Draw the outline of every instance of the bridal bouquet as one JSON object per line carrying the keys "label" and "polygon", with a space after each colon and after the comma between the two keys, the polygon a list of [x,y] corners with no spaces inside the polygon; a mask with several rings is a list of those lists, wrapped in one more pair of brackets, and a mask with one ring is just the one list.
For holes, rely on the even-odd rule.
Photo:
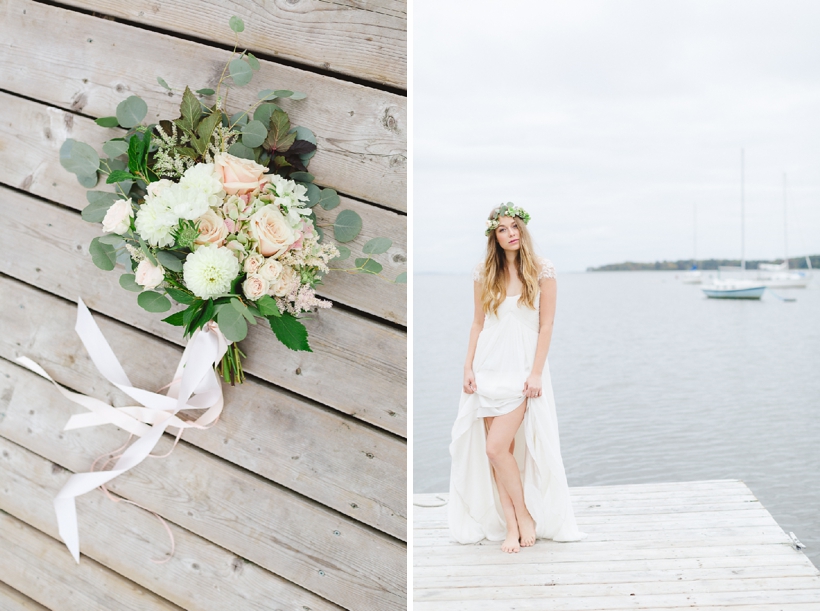
{"label": "bridal bouquet", "polygon": [[[217,370],[228,383],[240,383],[244,380],[239,343],[259,317],[268,323],[278,340],[290,349],[310,351],[305,328],[298,315],[332,305],[314,294],[331,259],[349,257],[350,249],[325,242],[312,207],[319,205],[327,211],[340,204],[335,190],[319,188],[306,168],[316,151],[316,138],[308,128],[292,126],[286,111],[273,101],[305,99],[306,95],[288,90],[261,90],[254,106],[229,116],[225,108],[227,78],[239,87],[249,83],[260,62],[247,50],[228,62],[215,89],[183,90],[178,118],[143,126],[148,105],[135,95],[118,104],[116,116],[97,119],[99,125],[127,130],[103,144],[104,159],[89,145],[70,139],[61,147],[61,162],[85,187],[94,188],[100,173],[107,174],[106,183],[115,185],[116,193],[91,190],[82,217],[89,222],[101,222],[104,235],[95,238],[88,249],[96,266],[112,271],[119,262],[127,268],[118,281],[124,289],[138,293],[137,304],[151,312],[167,312],[174,301],[186,307],[162,320],[183,328],[186,338],[213,322],[231,343]],[[336,242],[352,241],[361,230],[361,218],[353,211],[343,210],[333,225]],[[369,256],[357,260],[354,268],[340,271],[378,274],[383,268]],[[382,254],[393,244],[388,238],[374,238],[364,246],[365,255]],[[245,27],[235,16],[229,25],[238,33]],[[170,90],[163,78],[157,82]]]}

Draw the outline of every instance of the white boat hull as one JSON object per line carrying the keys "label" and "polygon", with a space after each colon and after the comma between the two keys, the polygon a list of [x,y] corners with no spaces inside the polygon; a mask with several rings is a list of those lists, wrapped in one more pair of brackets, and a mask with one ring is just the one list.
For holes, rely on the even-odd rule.
{"label": "white boat hull", "polygon": [[767,288],[765,285],[755,283],[735,282],[718,282],[701,288],[708,298],[724,299],[760,299]]}

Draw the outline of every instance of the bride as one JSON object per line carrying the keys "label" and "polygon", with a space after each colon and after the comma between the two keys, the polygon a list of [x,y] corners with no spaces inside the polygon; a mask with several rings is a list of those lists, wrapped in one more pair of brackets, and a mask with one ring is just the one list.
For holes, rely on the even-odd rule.
{"label": "bride", "polygon": [[530,218],[523,209],[509,203],[493,209],[487,222],[488,243],[485,261],[474,270],[475,310],[464,371],[463,389],[458,414],[452,430],[449,524],[451,534],[458,543],[474,543],[483,539],[502,541],[502,550],[511,554],[534,544],[537,537],[561,541],[580,541],[588,536],[577,528],[560,452],[556,413],[547,359],[552,333],[556,299],[556,273],[550,261],[535,256],[527,224]]}

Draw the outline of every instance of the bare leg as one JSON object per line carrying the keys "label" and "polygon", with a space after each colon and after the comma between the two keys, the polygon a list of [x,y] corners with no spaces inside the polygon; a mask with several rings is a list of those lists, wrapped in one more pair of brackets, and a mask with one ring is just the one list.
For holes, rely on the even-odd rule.
{"label": "bare leg", "polygon": [[518,408],[503,416],[495,417],[492,422],[487,437],[487,454],[493,467],[499,488],[503,487],[510,498],[513,505],[517,524],[520,535],[521,546],[526,547],[535,544],[535,527],[534,522],[525,505],[521,480],[518,466],[510,450],[516,432],[522,423],[526,406],[526,399]]}
{"label": "bare leg", "polygon": [[[503,552],[510,553],[515,553],[519,552],[520,548],[519,540],[520,536],[514,506],[508,493],[497,477],[495,470],[491,465],[491,469],[498,489],[500,501],[502,506],[505,518],[507,529],[506,537],[501,547]],[[485,431],[488,432],[494,417],[485,417]],[[514,450],[514,438],[510,446],[510,453],[512,454]]]}

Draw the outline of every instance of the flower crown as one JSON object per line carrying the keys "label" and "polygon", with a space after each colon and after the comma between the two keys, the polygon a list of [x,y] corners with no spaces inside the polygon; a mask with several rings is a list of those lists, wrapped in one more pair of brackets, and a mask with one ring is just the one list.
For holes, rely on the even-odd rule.
{"label": "flower crown", "polygon": [[499,225],[498,218],[502,216],[514,217],[518,217],[526,224],[530,221],[530,216],[524,209],[509,202],[506,204],[502,204],[491,218],[486,221],[486,227],[485,236],[489,236]]}

